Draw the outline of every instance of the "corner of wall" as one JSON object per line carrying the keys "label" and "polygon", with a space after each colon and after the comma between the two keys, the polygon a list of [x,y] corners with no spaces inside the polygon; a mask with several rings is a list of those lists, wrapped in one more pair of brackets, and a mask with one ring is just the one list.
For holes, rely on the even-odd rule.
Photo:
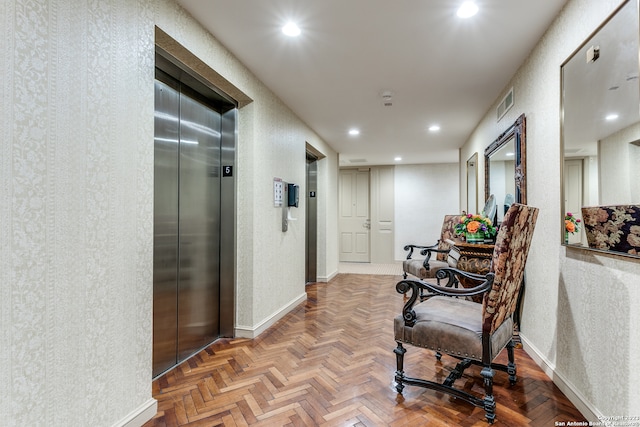
{"label": "corner of wall", "polygon": [[579,390],[575,389],[569,380],[562,375],[556,372],[554,364],[546,358],[544,354],[538,349],[520,332],[520,336],[523,345],[523,349],[553,382],[587,420],[591,422],[599,422],[602,418],[602,414],[589,403]]}

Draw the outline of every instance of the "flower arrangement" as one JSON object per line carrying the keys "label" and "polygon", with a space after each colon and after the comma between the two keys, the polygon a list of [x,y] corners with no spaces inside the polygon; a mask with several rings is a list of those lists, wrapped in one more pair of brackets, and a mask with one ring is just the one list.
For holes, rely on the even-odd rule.
{"label": "flower arrangement", "polygon": [[565,215],[565,231],[572,234],[577,232],[579,231],[579,227],[581,220],[575,217],[571,212],[567,212]]}
{"label": "flower arrangement", "polygon": [[474,214],[467,214],[460,217],[459,223],[455,225],[455,232],[459,235],[467,233],[475,234],[476,233],[481,233],[487,237],[494,237],[497,232],[496,228],[488,217],[483,217],[482,215]]}

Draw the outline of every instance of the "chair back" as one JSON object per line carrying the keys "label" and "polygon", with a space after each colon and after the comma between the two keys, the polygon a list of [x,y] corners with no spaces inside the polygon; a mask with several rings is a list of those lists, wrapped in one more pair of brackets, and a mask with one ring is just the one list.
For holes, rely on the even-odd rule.
{"label": "chair back", "polygon": [[497,203],[494,194],[491,194],[487,200],[481,214],[488,218],[495,224],[497,221]]}
{"label": "chair back", "polygon": [[[445,214],[440,238],[438,242],[438,250],[449,250],[452,245],[447,241],[452,241],[456,237],[455,230],[455,225],[460,221],[460,214],[456,215],[446,215]],[[447,261],[448,257],[448,253],[437,253],[436,259],[442,261]]]}
{"label": "chair back", "polygon": [[514,203],[508,210],[500,226],[497,236],[491,263],[491,270],[495,275],[492,288],[483,300],[483,333],[493,333],[515,310],[516,302],[523,280],[525,265],[529,250],[538,213],[538,209],[530,206]]}

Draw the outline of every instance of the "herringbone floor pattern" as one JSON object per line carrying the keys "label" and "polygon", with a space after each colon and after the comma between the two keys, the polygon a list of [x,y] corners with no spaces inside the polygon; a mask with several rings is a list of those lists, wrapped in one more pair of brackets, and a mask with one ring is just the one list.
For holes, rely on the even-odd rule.
{"label": "herringbone floor pattern", "polygon": [[[395,292],[395,283],[401,278],[392,276],[340,274],[329,283],[307,285],[308,300],[290,313],[256,339],[222,339],[153,382],[153,395],[158,401],[158,414],[144,426],[428,426],[485,426],[484,411],[440,393],[407,385],[402,396],[395,392],[393,380],[395,368],[393,318],[402,310],[403,296]],[[518,379],[516,386],[510,386],[506,374],[496,371],[494,390],[497,402],[497,426],[553,426],[555,421],[581,421],[583,417],[523,350],[517,349]],[[404,368],[409,376],[444,379],[456,361],[445,356],[439,363],[431,351],[408,347]],[[478,368],[471,367],[455,385],[482,394],[483,390]]]}

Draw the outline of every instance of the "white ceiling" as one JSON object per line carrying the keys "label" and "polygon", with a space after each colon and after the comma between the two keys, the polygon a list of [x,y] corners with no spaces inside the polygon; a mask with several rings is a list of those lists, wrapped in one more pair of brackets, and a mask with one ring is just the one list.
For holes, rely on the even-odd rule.
{"label": "white ceiling", "polygon": [[[482,117],[498,98],[504,95],[503,90],[567,0],[475,0],[480,9],[476,16],[466,20],[456,17],[456,10],[463,0],[177,0],[188,11],[300,117],[340,154],[340,166],[458,162],[458,152]],[[296,21],[303,32],[297,39],[282,35],[281,27],[289,20]],[[392,93],[391,106],[384,106],[382,94],[387,91]],[[438,123],[442,129],[437,133],[428,132],[428,126]],[[347,133],[352,126],[361,130],[360,135],[353,137]],[[403,161],[393,161],[398,155]]]}
{"label": "white ceiling", "polygon": [[[563,86],[563,140],[566,157],[582,157],[588,155],[595,156],[598,152],[598,142],[631,125],[637,123],[639,119],[640,92],[638,88],[638,11],[636,2],[629,2],[576,51],[573,57],[564,64],[562,72]],[[599,57],[592,61],[587,60],[587,52],[595,47],[599,48]],[[605,119],[609,114],[615,114],[619,117],[615,120]]]}

